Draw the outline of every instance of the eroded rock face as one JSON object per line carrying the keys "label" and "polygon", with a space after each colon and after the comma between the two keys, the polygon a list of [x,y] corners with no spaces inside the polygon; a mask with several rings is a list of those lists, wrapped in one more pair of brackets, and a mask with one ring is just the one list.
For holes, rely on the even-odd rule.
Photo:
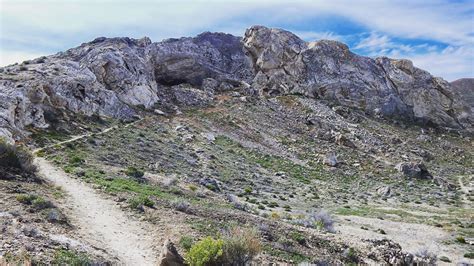
{"label": "eroded rock face", "polygon": [[193,38],[170,39],[153,44],[149,38],[136,39],[124,38],[100,38],[64,52],[15,65],[0,68],[0,135],[10,141],[24,137],[26,127],[46,128],[66,111],[86,115],[101,115],[127,120],[136,114],[135,107],[172,109],[177,106],[192,106],[203,107],[213,102],[215,94],[234,90],[244,90],[248,96],[261,95],[301,94],[311,98],[327,100],[342,106],[361,109],[371,114],[454,128],[474,128],[473,103],[464,99],[463,90],[453,90],[453,86],[441,79],[433,77],[427,72],[417,68],[408,60],[395,60],[384,57],[373,59],[352,54],[344,43],[325,40],[307,43],[288,31],[255,26],[247,30],[244,39],[227,34],[206,32]]}
{"label": "eroded rock face", "polygon": [[254,26],[247,30],[243,40],[245,48],[252,59],[256,73],[253,83],[262,93],[270,95],[289,94],[301,94],[314,98],[334,101],[342,105],[361,109],[369,113],[455,128],[472,127],[472,111],[467,103],[453,93],[450,84],[443,80],[432,76],[427,72],[417,68],[408,60],[395,60],[383,57],[375,59],[359,56],[350,52],[346,45],[335,41],[322,40],[316,42],[306,43],[290,32],[258,26]]}

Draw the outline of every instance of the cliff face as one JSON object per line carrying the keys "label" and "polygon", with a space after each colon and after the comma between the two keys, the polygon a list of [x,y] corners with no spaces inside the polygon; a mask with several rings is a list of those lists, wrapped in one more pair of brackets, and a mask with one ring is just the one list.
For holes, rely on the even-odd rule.
{"label": "cliff face", "polygon": [[468,104],[461,99],[446,81],[432,76],[427,72],[416,67],[408,60],[397,60],[381,57],[375,59],[359,56],[350,52],[345,44],[333,41],[322,40],[316,42],[306,43],[293,34],[283,30],[255,26],[246,31],[244,41],[244,47],[248,50],[256,72],[256,76],[252,84],[261,91],[270,95],[296,93],[319,99],[327,99],[346,106],[362,109],[371,114],[380,114],[384,116],[406,119],[454,128],[467,127],[472,127],[472,112],[469,112]]}
{"label": "cliff face", "polygon": [[381,58],[372,59],[351,53],[345,44],[324,40],[308,43],[287,31],[256,26],[247,30],[243,39],[224,33],[204,33],[192,38],[169,39],[161,42],[153,43],[146,37],[138,40],[127,38],[101,38],[58,54],[29,61],[22,64],[0,68],[0,134],[10,140],[24,136],[26,126],[41,128],[48,127],[51,117],[59,116],[65,111],[87,115],[97,114],[126,120],[135,114],[134,106],[141,106],[148,109],[156,107],[165,108],[175,108],[179,106],[203,106],[209,104],[220,91],[239,90],[248,94],[266,96],[286,94],[301,94],[311,98],[328,100],[344,106],[362,109],[368,113],[429,124],[460,129],[473,127],[472,102],[464,101],[460,91],[455,89],[447,82],[413,66],[410,61]]}

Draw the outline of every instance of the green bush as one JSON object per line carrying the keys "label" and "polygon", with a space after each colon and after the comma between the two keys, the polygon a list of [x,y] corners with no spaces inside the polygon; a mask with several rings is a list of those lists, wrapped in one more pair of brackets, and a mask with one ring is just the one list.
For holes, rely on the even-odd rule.
{"label": "green bush", "polygon": [[34,174],[37,169],[33,162],[34,158],[30,152],[25,148],[21,146],[13,145],[6,142],[0,137],[0,167],[10,167],[18,169],[30,174]]}
{"label": "green bush", "polygon": [[33,207],[39,210],[40,210],[52,207],[52,203],[49,201],[48,201],[41,197],[38,197],[32,201],[32,203]]}
{"label": "green bush", "polygon": [[248,187],[250,186],[244,188],[245,195],[246,194],[251,194],[253,190],[252,187]]}
{"label": "green bush", "polygon": [[457,236],[456,238],[456,242],[463,244],[467,243],[466,242],[465,238],[462,236]]}
{"label": "green bush", "polygon": [[448,263],[452,261],[449,259],[449,258],[445,256],[441,256],[439,259],[439,260],[444,262],[448,262]]}
{"label": "green bush", "polygon": [[138,209],[144,206],[150,207],[150,208],[154,206],[154,203],[148,196],[142,195],[138,196],[133,198],[129,201],[130,205],[133,209]]}
{"label": "green bush", "polygon": [[73,265],[75,266],[90,265],[91,263],[90,259],[84,254],[71,251],[67,250],[58,250],[54,255],[54,257],[52,263],[54,265]]}
{"label": "green bush", "polygon": [[77,155],[73,155],[73,156],[69,158],[69,161],[70,165],[75,166],[79,166],[83,164],[84,163],[84,159],[81,156]]}
{"label": "green bush", "polygon": [[207,237],[194,244],[186,255],[185,258],[186,263],[192,266],[216,265],[220,265],[220,260],[223,256],[223,252],[224,241],[221,239],[215,239],[211,237]]}
{"label": "green bush", "polygon": [[51,202],[48,201],[43,198],[43,197],[30,194],[20,194],[16,196],[17,201],[24,204],[31,205],[35,208],[40,210],[52,207],[52,206]]}
{"label": "green bush", "polygon": [[126,175],[137,178],[140,178],[144,176],[144,172],[134,167],[128,167],[125,172]]}
{"label": "green bush", "polygon": [[465,258],[474,259],[474,252],[470,252],[465,254],[464,255]]}
{"label": "green bush", "polygon": [[36,195],[28,194],[20,194],[16,196],[16,200],[21,203],[29,205],[33,204],[32,203],[37,197]]}
{"label": "green bush", "polygon": [[179,241],[180,246],[185,250],[188,251],[190,250],[192,246],[194,241],[192,237],[188,236],[182,236]]}

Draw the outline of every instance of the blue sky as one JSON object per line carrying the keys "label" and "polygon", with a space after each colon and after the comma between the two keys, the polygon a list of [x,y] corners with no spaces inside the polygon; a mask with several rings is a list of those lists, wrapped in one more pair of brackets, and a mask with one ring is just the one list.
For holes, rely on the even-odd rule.
{"label": "blue sky", "polygon": [[393,0],[389,1],[379,0],[320,0],[255,1],[243,0],[177,0],[171,1],[127,0],[0,0],[0,66],[58,52],[91,40],[99,36],[113,37],[118,36],[138,37],[149,36],[154,42],[171,37],[192,36],[204,31],[220,31],[242,36],[248,26],[256,24],[287,29],[308,41],[323,39],[333,39],[347,43],[353,52],[372,57],[382,55],[397,58],[409,58],[416,65],[450,81],[462,77],[474,77],[474,0]]}

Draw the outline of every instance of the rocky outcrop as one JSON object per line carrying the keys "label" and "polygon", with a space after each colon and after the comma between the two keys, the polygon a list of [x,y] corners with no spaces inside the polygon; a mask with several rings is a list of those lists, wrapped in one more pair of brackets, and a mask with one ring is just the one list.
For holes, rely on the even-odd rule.
{"label": "rocky outcrop", "polygon": [[214,90],[223,90],[240,86],[242,82],[249,81],[253,78],[252,70],[241,46],[241,38],[221,33],[204,33],[194,38],[171,39],[153,44],[147,37],[138,40],[127,38],[98,38],[91,42],[52,56],[40,58],[0,69],[0,135],[10,141],[23,136],[25,127],[46,128],[66,111],[82,114],[88,116],[95,114],[122,119],[129,119],[135,115],[135,105],[150,109],[156,105],[172,106],[176,105],[195,106],[204,106],[212,101]]}
{"label": "rocky outcrop", "polygon": [[345,44],[339,42],[324,40],[306,43],[290,32],[278,29],[271,29],[260,26],[254,26],[247,30],[243,42],[252,60],[256,75],[253,81],[253,85],[259,88],[262,93],[270,95],[291,94],[301,94],[318,99],[330,100],[339,104],[364,110],[368,113],[390,117],[408,119],[413,121],[455,128],[472,127],[473,123],[472,114],[467,103],[455,95],[449,83],[439,78],[433,77],[427,72],[417,68],[408,60],[396,60],[383,57],[374,59],[356,55],[351,52]]}
{"label": "rocky outcrop", "polygon": [[10,141],[26,136],[25,127],[47,128],[66,112],[82,114],[88,116],[95,114],[127,120],[135,115],[137,105],[146,108],[175,109],[180,106],[206,106],[212,102],[216,93],[240,89],[266,96],[286,94],[299,94],[336,103],[343,106],[360,109],[371,114],[460,129],[473,127],[473,103],[464,99],[462,90],[457,91],[447,82],[413,66],[410,61],[385,58],[372,59],[354,54],[342,43],[324,40],[308,43],[288,31],[255,26],[247,30],[244,39],[227,34],[206,32],[193,38],[170,39],[153,44],[149,38],[136,39],[124,38],[98,38],[93,41],[58,54],[0,68],[0,135]]}

